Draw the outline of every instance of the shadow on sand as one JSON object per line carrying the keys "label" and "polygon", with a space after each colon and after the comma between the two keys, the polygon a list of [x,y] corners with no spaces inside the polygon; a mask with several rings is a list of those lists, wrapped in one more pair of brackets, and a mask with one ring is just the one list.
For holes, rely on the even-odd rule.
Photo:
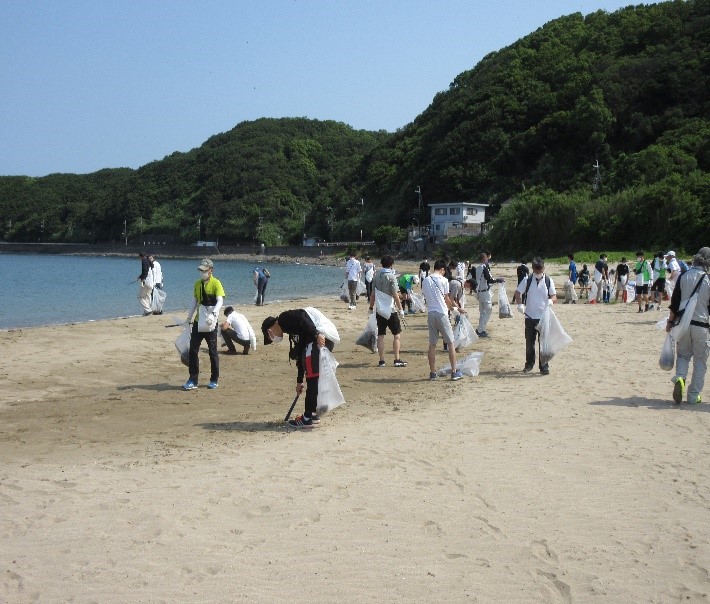
{"label": "shadow on sand", "polygon": [[703,404],[691,405],[684,403],[677,405],[670,399],[652,399],[641,397],[630,397],[628,398],[613,398],[602,401],[595,401],[588,404],[594,406],[613,406],[636,407],[643,407],[656,410],[663,410],[674,409],[683,411],[706,412],[710,412],[710,405]]}

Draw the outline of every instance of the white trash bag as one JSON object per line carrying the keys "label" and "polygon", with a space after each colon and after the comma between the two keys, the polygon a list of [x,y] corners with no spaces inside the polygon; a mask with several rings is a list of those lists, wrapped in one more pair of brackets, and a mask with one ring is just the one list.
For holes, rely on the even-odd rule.
{"label": "white trash bag", "polygon": [[666,371],[670,371],[674,368],[675,359],[674,342],[672,334],[668,333],[662,346],[659,361],[659,366]]}
{"label": "white trash bag", "polygon": [[359,296],[366,294],[367,290],[365,283],[361,280],[359,280],[356,289],[356,295]]}
{"label": "white trash bag", "polygon": [[471,345],[479,338],[466,315],[460,314],[457,319],[457,322],[453,330],[454,338],[454,347],[456,351],[458,351]]}
{"label": "white trash bag", "polygon": [[[480,371],[480,364],[484,354],[481,350],[470,354],[463,359],[457,361],[457,369],[462,372],[463,375],[474,377],[478,375]],[[451,374],[452,370],[450,365],[445,365],[437,371],[437,375],[443,377]]]}
{"label": "white trash bag", "polygon": [[189,366],[189,352],[191,337],[191,324],[186,322],[182,331],[175,341],[175,346],[180,356],[181,361],[185,366]]}
{"label": "white trash bag", "polygon": [[411,301],[412,311],[418,313],[422,313],[426,312],[426,305],[424,297],[421,294],[412,292],[410,295],[411,297]]}
{"label": "white trash bag", "polygon": [[375,307],[377,314],[388,320],[395,309],[395,305],[393,297],[375,288]]}
{"label": "white trash bag", "polygon": [[627,304],[635,301],[636,297],[635,281],[629,281],[626,286],[627,299],[626,300]]}
{"label": "white trash bag", "polygon": [[163,309],[167,294],[163,289],[154,288],[153,290],[151,304],[151,309],[153,313],[161,313]]}
{"label": "white trash bag", "polygon": [[347,281],[341,285],[341,290],[339,298],[341,301],[348,302],[350,301],[349,290],[348,291]]}
{"label": "white trash bag", "polygon": [[326,413],[345,403],[344,398],[336,377],[336,370],[339,363],[325,345],[320,350],[317,413]]}
{"label": "white trash bag", "polygon": [[549,305],[544,312],[542,317],[536,328],[540,334],[540,365],[544,367],[555,355],[572,342],[572,338],[566,333]]}
{"label": "white trash bag", "polygon": [[329,319],[319,310],[313,307],[304,307],[304,309],[313,322],[319,334],[323,334],[326,339],[334,343],[340,343],[340,337],[337,329],[330,319]]}
{"label": "white trash bag", "polygon": [[499,313],[499,318],[511,318],[513,317],[504,283],[499,283],[498,297]]}
{"label": "white trash bag", "polygon": [[593,281],[590,288],[589,295],[589,299],[596,299],[597,294],[598,292],[598,288],[597,283]]}
{"label": "white trash bag", "polygon": [[378,333],[377,327],[376,314],[372,312],[369,316],[367,324],[363,332],[356,341],[356,345],[363,346],[368,349],[373,353],[377,353],[378,349],[377,343]]}

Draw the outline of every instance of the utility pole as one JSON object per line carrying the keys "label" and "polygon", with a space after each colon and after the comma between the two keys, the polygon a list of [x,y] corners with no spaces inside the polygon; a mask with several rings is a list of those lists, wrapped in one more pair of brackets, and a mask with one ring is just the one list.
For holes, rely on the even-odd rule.
{"label": "utility pole", "polygon": [[595,174],[593,186],[593,191],[596,192],[600,189],[601,185],[600,165],[597,158],[593,166],[595,169]]}

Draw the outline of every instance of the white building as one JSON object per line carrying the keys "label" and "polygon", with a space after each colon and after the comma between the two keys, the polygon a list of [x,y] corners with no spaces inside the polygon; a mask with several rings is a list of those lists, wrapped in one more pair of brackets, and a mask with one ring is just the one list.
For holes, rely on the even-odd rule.
{"label": "white building", "polygon": [[431,235],[436,243],[440,243],[449,237],[456,235],[478,235],[484,232],[485,212],[489,204],[462,202],[453,202],[449,203],[443,203],[429,204],[431,215]]}

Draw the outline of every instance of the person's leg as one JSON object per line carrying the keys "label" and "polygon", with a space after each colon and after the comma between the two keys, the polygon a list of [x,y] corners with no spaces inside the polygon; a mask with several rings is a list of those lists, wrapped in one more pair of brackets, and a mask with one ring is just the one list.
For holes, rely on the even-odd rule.
{"label": "person's leg", "polygon": [[427,356],[428,358],[430,373],[436,373],[435,362],[436,348],[436,344],[429,344]]}
{"label": "person's leg", "polygon": [[351,306],[356,306],[356,294],[358,281],[349,281],[348,280],[348,284],[349,302]]}
{"label": "person's leg", "polygon": [[478,328],[478,332],[485,332],[487,324],[490,319],[492,312],[492,298],[490,290],[484,292],[480,292],[478,296],[480,311],[479,323]]}
{"label": "person's leg", "polygon": [[693,362],[693,372],[691,381],[687,389],[687,401],[690,403],[695,403],[703,390],[705,379],[708,358],[710,354],[710,330],[706,328],[692,325],[689,327],[690,333]]}
{"label": "person's leg", "polygon": [[388,324],[388,320],[384,319],[380,314],[376,314],[376,320],[378,332],[377,343],[378,347],[378,351],[380,364],[384,364],[384,340]]}
{"label": "person's leg", "polygon": [[537,332],[536,328],[536,321],[526,317],[525,320],[525,331],[526,353],[525,369],[529,371],[534,367],[536,358],[536,353],[535,349]]}
{"label": "person's leg", "polygon": [[138,298],[144,314],[152,313],[151,305],[152,297],[152,288],[142,285],[139,287]]}
{"label": "person's leg", "polygon": [[239,344],[243,347],[243,355],[247,355],[249,351],[251,346],[251,342],[247,340],[244,340],[235,335],[234,341]]}
{"label": "person's leg", "polygon": [[236,354],[236,349],[233,342],[238,341],[236,332],[230,328],[225,329],[221,329],[221,333],[225,343],[230,353]]}
{"label": "person's leg", "polygon": [[381,363],[384,363],[384,335],[378,335],[377,341],[378,345],[378,347],[379,359]]}
{"label": "person's leg", "polygon": [[210,382],[218,383],[219,377],[219,358],[217,348],[217,329],[204,334],[208,347],[211,370]]}
{"label": "person's leg", "polygon": [[189,355],[189,379],[193,381],[196,385],[198,383],[199,373],[199,351],[202,340],[203,334],[198,331],[198,322],[196,318],[193,324],[190,342]]}
{"label": "person's leg", "polygon": [[401,340],[399,332],[398,334],[394,335],[393,340],[393,349],[394,357],[395,361],[400,359],[400,354]]}
{"label": "person's leg", "polygon": [[306,392],[304,408],[304,414],[305,418],[310,419],[317,413],[317,405],[318,387],[319,377],[306,378]]}
{"label": "person's leg", "polygon": [[259,299],[260,305],[263,305],[265,301],[265,291],[267,287],[268,281],[269,280],[265,278],[261,278],[258,283],[259,293]]}

